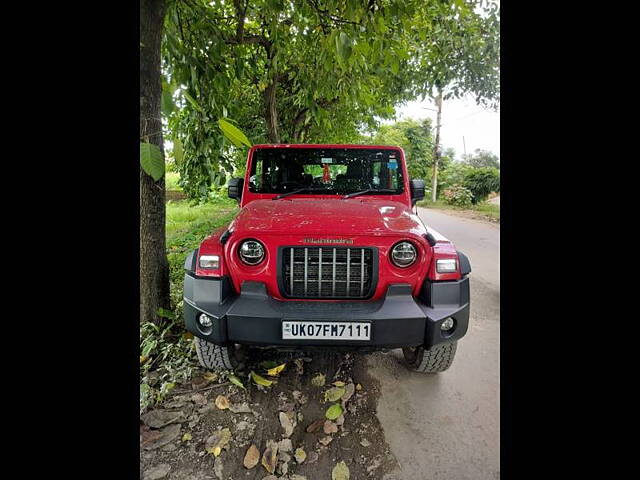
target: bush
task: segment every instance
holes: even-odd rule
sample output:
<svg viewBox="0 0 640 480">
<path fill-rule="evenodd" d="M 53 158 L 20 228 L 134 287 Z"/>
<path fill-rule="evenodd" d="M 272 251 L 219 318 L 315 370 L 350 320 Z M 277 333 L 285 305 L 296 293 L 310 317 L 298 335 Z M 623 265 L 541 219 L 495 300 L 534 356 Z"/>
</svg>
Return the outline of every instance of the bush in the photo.
<svg viewBox="0 0 640 480">
<path fill-rule="evenodd" d="M 470 207 L 472 203 L 472 192 L 466 188 L 460 185 L 454 185 L 447 189 L 443 191 L 443 195 L 447 204 L 452 205 L 459 207 Z"/>
<path fill-rule="evenodd" d="M 500 188 L 500 173 L 496 168 L 490 167 L 473 169 L 465 174 L 464 179 L 463 186 L 470 190 L 473 195 L 473 203 L 476 204 L 486 199 L 490 193 L 494 191 L 499 192 Z"/>
</svg>

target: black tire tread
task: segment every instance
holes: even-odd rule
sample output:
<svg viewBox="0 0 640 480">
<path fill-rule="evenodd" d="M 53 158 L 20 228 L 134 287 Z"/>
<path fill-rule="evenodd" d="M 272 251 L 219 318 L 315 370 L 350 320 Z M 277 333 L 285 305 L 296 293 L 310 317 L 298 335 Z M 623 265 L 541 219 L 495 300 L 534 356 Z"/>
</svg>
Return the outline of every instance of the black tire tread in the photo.
<svg viewBox="0 0 640 480">
<path fill-rule="evenodd" d="M 457 341 L 432 346 L 430 350 L 420 346 L 412 362 L 403 349 L 409 368 L 412 370 L 423 373 L 438 373 L 447 370 L 451 365 L 455 356 L 457 345 Z"/>
<path fill-rule="evenodd" d="M 194 337 L 197 355 L 201 366 L 206 369 L 213 370 L 233 370 L 237 366 L 232 354 L 227 347 L 220 346 L 207 341 L 198 337 Z"/>
</svg>

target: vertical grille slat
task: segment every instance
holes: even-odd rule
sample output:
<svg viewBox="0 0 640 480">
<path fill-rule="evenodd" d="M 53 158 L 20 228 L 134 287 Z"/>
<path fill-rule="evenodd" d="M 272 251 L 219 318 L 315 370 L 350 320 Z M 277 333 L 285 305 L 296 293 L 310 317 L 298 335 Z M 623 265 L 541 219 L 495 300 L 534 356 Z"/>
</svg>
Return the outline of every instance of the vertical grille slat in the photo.
<svg viewBox="0 0 640 480">
<path fill-rule="evenodd" d="M 333 253 L 332 274 L 332 296 L 335 297 L 336 295 L 336 248 L 333 248 Z"/>
<path fill-rule="evenodd" d="M 335 247 L 331 248 L 313 247 L 284 247 L 281 256 L 283 262 L 281 287 L 284 295 L 290 298 L 364 298 L 369 297 L 377 281 L 374 270 L 374 255 L 375 249 L 364 247 Z"/>
</svg>

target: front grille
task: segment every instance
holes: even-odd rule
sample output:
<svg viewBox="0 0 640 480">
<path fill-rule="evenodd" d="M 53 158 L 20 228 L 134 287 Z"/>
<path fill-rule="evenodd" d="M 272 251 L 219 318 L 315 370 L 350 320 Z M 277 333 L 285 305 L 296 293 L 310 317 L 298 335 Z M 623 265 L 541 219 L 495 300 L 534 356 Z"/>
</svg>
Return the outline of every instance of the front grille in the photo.
<svg viewBox="0 0 640 480">
<path fill-rule="evenodd" d="M 284 247 L 282 251 L 282 281 L 281 285 L 284 295 L 290 298 L 365 298 L 371 295 L 375 285 L 374 270 L 374 250 L 370 248 L 322 247 Z"/>
</svg>

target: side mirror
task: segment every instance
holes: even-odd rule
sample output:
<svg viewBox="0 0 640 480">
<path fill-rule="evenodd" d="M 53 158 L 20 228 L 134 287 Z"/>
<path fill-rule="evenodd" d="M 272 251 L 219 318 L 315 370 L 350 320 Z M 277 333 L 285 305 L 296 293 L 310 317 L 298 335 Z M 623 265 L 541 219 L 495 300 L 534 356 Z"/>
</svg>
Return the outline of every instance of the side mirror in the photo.
<svg viewBox="0 0 640 480">
<path fill-rule="evenodd" d="M 228 183 L 228 197 L 240 201 L 242 195 L 244 180 L 243 178 L 231 178 Z"/>
<path fill-rule="evenodd" d="M 425 184 L 424 180 L 420 179 L 410 179 L 410 189 L 411 195 L 412 205 L 415 205 L 417 201 L 423 200 L 425 197 Z"/>
</svg>

